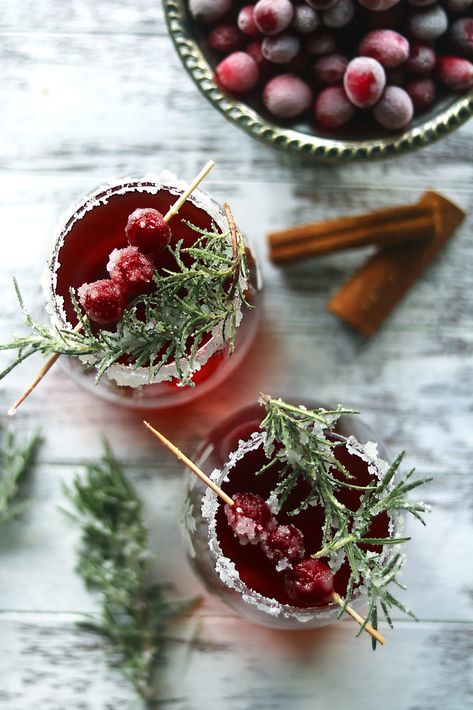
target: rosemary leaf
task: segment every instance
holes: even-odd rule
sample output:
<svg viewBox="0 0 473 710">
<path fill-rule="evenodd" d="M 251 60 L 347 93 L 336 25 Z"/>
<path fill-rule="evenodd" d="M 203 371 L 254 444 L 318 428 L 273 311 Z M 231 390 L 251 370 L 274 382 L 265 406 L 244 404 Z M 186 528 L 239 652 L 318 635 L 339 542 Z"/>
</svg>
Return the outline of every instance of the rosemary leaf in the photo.
<svg viewBox="0 0 473 710">
<path fill-rule="evenodd" d="M 0 524 L 20 514 L 26 507 L 26 502 L 17 502 L 20 484 L 30 469 L 41 441 L 40 435 L 36 434 L 24 443 L 19 443 L 12 432 L 7 431 L 4 435 L 0 447 Z"/>
</svg>

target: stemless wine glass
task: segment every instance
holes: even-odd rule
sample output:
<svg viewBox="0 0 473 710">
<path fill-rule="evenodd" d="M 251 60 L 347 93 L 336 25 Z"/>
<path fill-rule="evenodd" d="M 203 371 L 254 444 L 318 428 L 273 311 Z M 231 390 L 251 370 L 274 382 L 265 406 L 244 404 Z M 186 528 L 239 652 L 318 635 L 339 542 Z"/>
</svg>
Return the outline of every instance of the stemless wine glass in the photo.
<svg viewBox="0 0 473 710">
<path fill-rule="evenodd" d="M 287 629 L 317 628 L 334 622 L 340 614 L 340 607 L 333 601 L 323 605 L 304 607 L 282 603 L 255 590 L 241 578 L 234 559 L 224 553 L 219 535 L 217 517 L 222 505 L 220 499 L 197 478 L 188 474 L 185 492 L 181 523 L 188 559 L 195 572 L 210 593 L 216 596 L 242 616 L 265 626 Z M 262 408 L 257 405 L 250 405 L 232 415 L 212 430 L 199 447 L 194 458 L 195 462 L 220 486 L 226 481 L 231 481 L 236 472 L 240 479 L 248 483 L 254 475 L 262 463 L 263 434 L 259 428 L 262 418 Z M 335 430 L 335 437 L 345 440 L 352 435 L 361 445 L 349 450 L 369 468 L 371 474 L 381 476 L 386 470 L 387 449 L 382 441 L 376 445 L 369 443 L 375 440 L 371 429 L 358 417 L 351 415 L 342 415 L 338 421 Z M 386 534 L 399 536 L 402 526 L 402 517 L 392 514 L 387 525 Z M 351 603 L 352 608 L 359 611 L 366 603 L 366 597 L 360 589 L 354 593 Z M 252 544 L 245 547 L 240 545 L 239 564 L 247 553 L 253 555 Z M 254 573 L 259 585 L 264 571 L 262 567 Z M 317 403 L 304 402 L 305 406 L 315 409 L 323 405 Z M 249 490 L 264 495 L 261 490 Z"/>
<path fill-rule="evenodd" d="M 185 182 L 166 178 L 154 177 L 145 179 L 129 178 L 99 187 L 69 209 L 63 216 L 54 234 L 53 244 L 43 282 L 49 312 L 53 324 L 59 328 L 72 327 L 78 322 L 70 296 L 70 288 L 76 289 L 84 283 L 106 277 L 105 267 L 111 250 L 128 246 L 124 230 L 129 214 L 138 208 L 154 208 L 165 214 L 188 186 Z M 216 327 L 199 349 L 195 359 L 194 386 L 179 386 L 176 362 L 167 362 L 151 380 L 148 367 L 135 367 L 120 362 L 113 364 L 97 383 L 92 357 L 61 357 L 60 361 L 64 369 L 84 387 L 106 399 L 132 407 L 162 408 L 186 403 L 205 394 L 222 382 L 239 365 L 249 349 L 257 331 L 260 312 L 261 278 L 252 252 L 248 244 L 246 250 L 250 276 L 240 285 L 253 308 L 247 309 L 236 292 L 237 330 L 234 350 L 230 354 L 228 326 Z M 186 222 L 203 229 L 211 229 L 213 225 L 221 232 L 229 231 L 226 216 L 221 206 L 201 190 L 194 190 L 170 224 L 178 239 L 184 239 L 184 246 L 191 246 L 197 235 Z M 169 266 L 167 252 L 161 258 L 164 266 Z"/>
</svg>

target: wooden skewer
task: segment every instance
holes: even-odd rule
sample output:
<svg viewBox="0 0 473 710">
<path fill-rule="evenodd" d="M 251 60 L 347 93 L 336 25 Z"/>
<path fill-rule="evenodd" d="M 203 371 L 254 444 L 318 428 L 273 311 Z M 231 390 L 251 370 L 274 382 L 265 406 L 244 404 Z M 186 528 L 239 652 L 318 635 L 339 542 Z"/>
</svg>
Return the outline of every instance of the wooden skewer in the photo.
<svg viewBox="0 0 473 710">
<path fill-rule="evenodd" d="M 169 222 L 172 217 L 177 214 L 180 209 L 190 195 L 215 165 L 215 161 L 209 161 L 199 173 L 184 192 L 169 209 L 167 213 L 163 216 L 164 221 Z M 36 376 L 8 411 L 8 416 L 13 416 L 16 412 L 18 408 L 22 403 L 31 393 L 55 363 L 61 354 L 55 352 L 44 364 Z M 72 331 L 77 333 L 82 330 L 82 322 L 79 322 Z"/>
<path fill-rule="evenodd" d="M 227 505 L 231 506 L 235 505 L 233 499 L 229 496 L 218 486 L 191 460 L 178 448 L 163 435 L 146 421 L 143 421 L 146 427 L 181 461 L 206 485 L 218 495 Z"/>
<path fill-rule="evenodd" d="M 380 643 L 383 645 L 385 644 L 385 638 L 371 625 L 367 623 L 364 627 L 364 630 L 368 633 Z M 361 626 L 365 623 L 365 621 L 362 616 L 357 613 L 353 608 L 348 605 L 346 605 L 344 611 L 348 614 Z M 338 593 L 334 592 L 332 596 L 333 601 L 342 607 L 344 603 Z"/>
</svg>

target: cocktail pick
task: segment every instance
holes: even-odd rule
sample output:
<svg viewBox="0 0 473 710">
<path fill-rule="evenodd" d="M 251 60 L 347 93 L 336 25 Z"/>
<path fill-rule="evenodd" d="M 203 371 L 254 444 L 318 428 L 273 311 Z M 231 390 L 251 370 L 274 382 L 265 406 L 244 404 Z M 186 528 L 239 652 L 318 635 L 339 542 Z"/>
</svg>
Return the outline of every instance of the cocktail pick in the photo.
<svg viewBox="0 0 473 710">
<path fill-rule="evenodd" d="M 234 500 L 229 496 L 213 481 L 190 459 L 177 447 L 162 434 L 152 426 L 147 421 L 143 420 L 143 422 L 153 435 L 159 439 L 163 445 L 167 448 L 196 475 L 199 479 L 219 496 L 227 505 L 234 506 Z M 363 629 L 377 641 L 383 645 L 385 644 L 385 639 L 371 624 L 365 623 L 365 619 L 361 616 L 349 605 L 345 605 L 342 599 L 338 593 L 334 592 L 331 598 L 336 604 L 343 608 L 346 613 L 361 626 L 365 625 Z"/>
<path fill-rule="evenodd" d="M 167 213 L 163 216 L 164 221 L 169 222 L 173 216 L 175 216 L 186 200 L 215 165 L 215 161 L 208 161 L 207 163 L 184 192 L 169 209 Z M 13 416 L 22 403 L 31 393 L 55 363 L 61 354 L 55 352 L 45 363 L 32 381 L 8 411 L 8 415 Z M 83 322 L 79 322 L 72 331 L 75 332 L 80 332 L 83 326 Z"/>
</svg>

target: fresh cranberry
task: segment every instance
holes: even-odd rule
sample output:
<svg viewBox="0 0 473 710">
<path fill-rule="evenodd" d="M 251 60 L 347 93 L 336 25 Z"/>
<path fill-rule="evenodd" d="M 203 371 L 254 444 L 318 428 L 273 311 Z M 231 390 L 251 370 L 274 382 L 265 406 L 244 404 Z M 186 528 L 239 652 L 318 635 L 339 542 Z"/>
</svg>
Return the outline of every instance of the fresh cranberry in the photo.
<svg viewBox="0 0 473 710">
<path fill-rule="evenodd" d="M 217 21 L 227 13 L 231 8 L 232 4 L 232 0 L 189 0 L 189 8 L 192 15 L 197 21 L 209 23 Z"/>
<path fill-rule="evenodd" d="M 322 127 L 328 129 L 332 129 L 337 128 L 347 123 L 353 116 L 355 112 L 355 107 L 348 99 L 342 86 L 332 86 L 321 91 L 316 100 L 314 108 L 314 112 L 316 123 Z"/>
<path fill-rule="evenodd" d="M 409 57 L 406 61 L 405 66 L 408 71 L 415 75 L 423 75 L 428 74 L 433 71 L 436 61 L 435 51 L 428 45 L 417 42 L 410 43 Z"/>
<path fill-rule="evenodd" d="M 294 8 L 290 0 L 258 0 L 255 6 L 254 13 L 254 19 L 257 26 L 262 33 L 266 35 L 272 35 L 280 33 L 290 25 L 292 21 L 294 13 Z"/>
<path fill-rule="evenodd" d="M 233 497 L 234 504 L 231 506 L 225 505 L 225 512 L 228 523 L 233 532 L 242 544 L 258 544 L 275 524 L 270 506 L 260 496 L 250 493 L 235 493 Z"/>
<path fill-rule="evenodd" d="M 348 59 L 343 55 L 335 53 L 323 56 L 315 60 L 312 67 L 313 75 L 317 82 L 324 85 L 338 84 L 342 82 L 345 71 L 348 64 Z"/>
<path fill-rule="evenodd" d="M 223 53 L 228 54 L 237 50 L 242 46 L 242 35 L 234 25 L 219 25 L 213 29 L 209 37 L 209 45 L 215 50 Z"/>
<path fill-rule="evenodd" d="M 256 6 L 250 4 L 243 7 L 240 11 L 238 15 L 237 22 L 239 28 L 242 33 L 248 36 L 253 37 L 258 37 L 262 35 L 256 24 L 254 18 L 254 7 Z"/>
<path fill-rule="evenodd" d="M 306 558 L 297 563 L 292 569 L 287 571 L 285 581 L 285 586 L 289 597 L 297 604 L 318 604 L 330 601 L 334 592 L 333 579 L 333 575 L 329 568 L 324 563 L 319 560 L 310 558 Z"/>
<path fill-rule="evenodd" d="M 313 99 L 312 91 L 308 84 L 296 76 L 289 74 L 284 74 L 276 77 L 269 81 L 264 90 L 263 95 L 263 100 L 266 106 L 271 113 L 279 118 L 285 119 L 297 116 L 309 109 Z"/>
<path fill-rule="evenodd" d="M 112 280 L 120 286 L 123 292 L 130 294 L 134 294 L 142 292 L 152 280 L 154 272 L 154 265 L 148 257 L 139 251 L 137 247 L 126 247 L 128 248 L 115 249 L 111 252 L 107 266 L 108 271 Z"/>
<path fill-rule="evenodd" d="M 78 296 L 79 302 L 89 319 L 101 325 L 109 325 L 117 323 L 122 317 L 126 303 L 126 298 L 119 284 L 109 279 L 104 279 L 89 283 L 83 284 L 78 290 Z"/>
<path fill-rule="evenodd" d="M 390 130 L 398 130 L 407 126 L 412 119 L 413 113 L 413 106 L 412 101 L 407 92 L 399 86 L 388 86 L 379 101 L 373 109 L 373 114 L 377 122 L 384 127 Z"/>
<path fill-rule="evenodd" d="M 153 208 L 138 208 L 129 215 L 125 231 L 129 245 L 138 247 L 142 252 L 152 254 L 162 250 L 169 244 L 172 234 L 169 226 L 159 211 Z"/>
<path fill-rule="evenodd" d="M 280 525 L 269 532 L 266 538 L 262 543 L 262 548 L 268 558 L 277 562 L 281 562 L 286 560 L 290 563 L 295 562 L 303 557 L 304 553 L 304 541 L 302 531 L 290 523 L 289 525 Z"/>
<path fill-rule="evenodd" d="M 243 93 L 255 87 L 259 78 L 259 72 L 257 64 L 249 54 L 239 51 L 231 54 L 219 63 L 216 69 L 216 75 L 219 83 L 225 90 L 236 93 Z"/>
<path fill-rule="evenodd" d="M 436 97 L 436 87 L 434 82 L 429 77 L 419 77 L 412 80 L 406 84 L 405 89 L 411 99 L 416 111 L 423 111 L 429 108 L 433 103 Z"/>
<path fill-rule="evenodd" d="M 395 31 L 389 30 L 374 30 L 366 35 L 362 40 L 359 46 L 359 51 L 360 55 L 370 57 L 377 60 L 383 67 L 388 68 L 396 67 L 406 61 L 409 55 L 409 43 L 405 37 Z"/>
<path fill-rule="evenodd" d="M 265 37 L 262 43 L 262 52 L 264 57 L 270 62 L 278 64 L 286 64 L 296 57 L 300 49 L 300 40 L 294 36 L 284 33 L 275 36 L 271 36 Z"/>
<path fill-rule="evenodd" d="M 356 106 L 362 108 L 366 108 L 374 105 L 379 99 L 385 86 L 386 80 L 384 69 L 378 61 L 369 57 L 357 57 L 348 64 L 344 77 L 344 86 L 348 99 Z"/>
<path fill-rule="evenodd" d="M 453 56 L 443 56 L 438 59 L 437 64 L 437 72 L 440 79 L 448 88 L 455 90 L 464 90 L 473 87 L 473 64 L 465 59 Z"/>
</svg>

